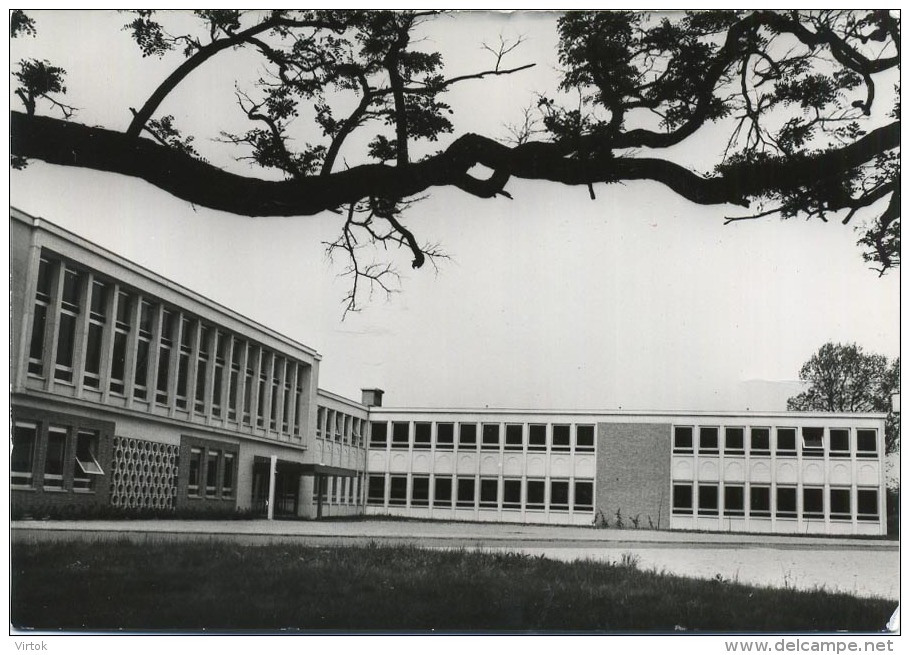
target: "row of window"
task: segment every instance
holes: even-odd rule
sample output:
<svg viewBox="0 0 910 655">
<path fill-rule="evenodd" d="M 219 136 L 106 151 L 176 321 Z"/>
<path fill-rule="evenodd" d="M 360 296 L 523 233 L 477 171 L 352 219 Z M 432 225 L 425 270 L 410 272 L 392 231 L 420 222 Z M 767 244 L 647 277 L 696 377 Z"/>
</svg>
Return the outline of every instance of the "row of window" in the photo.
<svg viewBox="0 0 910 655">
<path fill-rule="evenodd" d="M 215 448 L 191 447 L 190 452 L 187 485 L 187 495 L 191 497 L 204 497 L 212 499 L 229 499 L 234 498 L 237 461 L 236 453 Z"/>
<path fill-rule="evenodd" d="M 40 487 L 46 490 L 89 492 L 96 490 L 96 479 L 105 474 L 97 458 L 99 439 L 98 431 L 78 427 L 16 420 L 13 427 L 10 467 L 11 486 L 15 488 L 31 488 Z"/>
<path fill-rule="evenodd" d="M 790 519 L 796 518 L 811 519 L 852 520 L 854 516 L 861 521 L 879 521 L 879 493 L 877 488 L 859 488 L 854 491 L 849 487 L 829 487 L 826 504 L 824 488 L 808 486 L 802 488 L 801 513 L 798 504 L 798 488 L 794 486 L 775 485 L 773 492 L 770 485 L 750 485 L 748 500 L 744 485 L 691 483 L 674 482 L 672 493 L 672 513 L 679 516 L 694 515 L 702 517 L 740 517 L 767 518 L 772 517 Z"/>
<path fill-rule="evenodd" d="M 153 302 L 137 293 L 57 259 L 40 258 L 28 363 L 29 375 L 43 378 L 50 375 L 58 381 L 170 407 L 238 422 L 244 425 L 300 435 L 302 415 L 300 411 L 305 366 L 164 304 Z M 48 372 L 48 361 L 54 364 Z"/>
<path fill-rule="evenodd" d="M 370 444 L 371 448 L 418 449 L 454 450 L 456 442 L 459 450 L 471 449 L 518 451 L 560 452 L 593 453 L 595 448 L 594 425 L 501 423 L 451 422 L 406 422 L 392 421 L 390 430 L 388 421 L 375 421 L 371 423 Z"/>
<path fill-rule="evenodd" d="M 575 481 L 551 479 L 548 486 L 545 479 L 529 479 L 485 477 L 435 476 L 432 481 L 429 476 L 411 475 L 392 475 L 388 476 L 378 475 L 370 475 L 368 481 L 367 504 L 381 506 L 397 506 L 474 509 L 478 508 L 524 510 L 575 511 L 593 511 L 593 481 Z"/>
<path fill-rule="evenodd" d="M 359 505 L 361 482 L 359 477 L 328 476 L 322 479 L 321 488 L 314 484 L 313 502 L 318 503 L 321 497 L 322 504 L 343 505 Z"/>
<path fill-rule="evenodd" d="M 363 434 L 363 427 L 366 420 L 339 411 L 320 406 L 317 409 L 317 416 L 316 433 L 318 438 L 322 438 L 363 448 L 364 443 Z"/>
<path fill-rule="evenodd" d="M 774 430 L 774 453 L 779 456 L 796 456 L 798 447 L 803 457 L 824 457 L 826 452 L 832 458 L 848 458 L 854 453 L 859 457 L 876 457 L 878 453 L 878 432 L 874 429 L 829 428 L 826 433 L 825 427 L 779 427 Z M 673 452 L 677 454 L 690 454 L 696 452 L 701 455 L 716 455 L 722 452 L 729 455 L 743 455 L 748 451 L 750 455 L 769 456 L 772 451 L 772 429 L 768 427 L 746 427 L 686 426 L 675 426 L 673 434 Z"/>
</svg>

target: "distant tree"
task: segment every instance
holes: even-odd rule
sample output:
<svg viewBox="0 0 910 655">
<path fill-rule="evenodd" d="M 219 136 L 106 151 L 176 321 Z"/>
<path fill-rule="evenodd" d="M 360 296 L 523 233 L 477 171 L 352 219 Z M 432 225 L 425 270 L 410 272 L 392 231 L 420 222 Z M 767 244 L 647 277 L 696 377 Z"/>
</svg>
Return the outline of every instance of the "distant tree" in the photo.
<svg viewBox="0 0 910 655">
<path fill-rule="evenodd" d="M 415 200 L 437 188 L 452 187 L 481 198 L 509 197 L 508 182 L 514 178 L 554 182 L 609 194 L 609 185 L 635 179 L 660 184 L 693 203 L 748 208 L 726 222 L 774 216 L 815 218 L 857 225 L 863 257 L 881 272 L 900 264 L 900 15 L 887 10 L 707 11 L 667 14 L 631 11 L 575 11 L 554 17 L 562 77 L 558 87 L 540 90 L 536 104 L 511 108 L 518 122 L 500 134 L 461 133 L 445 93 L 467 80 L 494 80 L 531 68 L 533 61 L 506 67 L 521 39 L 485 46 L 492 56 L 489 67 L 460 74 L 449 73 L 432 39 L 424 39 L 426 22 L 441 18 L 438 11 L 200 10 L 191 15 L 140 10 L 131 14 L 126 26 L 142 57 L 170 58 L 174 67 L 140 105 L 122 108 L 132 116 L 126 131 L 68 121 L 74 109 L 61 101 L 66 70 L 83 54 L 78 50 L 60 67 L 43 60 L 20 60 L 13 72 L 24 111 L 11 111 L 12 165 L 22 168 L 29 159 L 135 176 L 195 205 L 250 216 L 304 216 L 332 210 L 339 218 L 340 235 L 328 248 L 347 256 L 354 287 L 347 301 L 354 308 L 358 281 L 371 288 L 396 272 L 384 262 L 371 263 L 363 248 L 381 255 L 388 247 L 409 250 L 415 269 L 441 255 L 436 246 L 419 240 L 402 215 Z M 236 79 L 236 108 L 249 127 L 239 132 L 212 124 L 212 134 L 185 135 L 161 106 L 176 88 L 204 78 L 192 73 L 224 61 L 220 54 L 238 49 L 260 58 L 254 78 Z M 695 166 L 677 162 L 669 152 L 681 143 L 705 143 L 709 134 L 721 135 L 726 144 Z M 272 179 L 229 173 L 211 162 L 224 161 L 220 148 L 233 148 L 234 156 L 272 174 Z M 11 16 L 11 36 L 36 35 L 35 21 L 19 11 Z M 86 40 L 104 40 L 107 35 L 87 33 Z"/>
<path fill-rule="evenodd" d="M 899 451 L 900 417 L 892 411 L 892 395 L 900 391 L 900 357 L 889 363 L 887 358 L 881 355 L 864 353 L 862 347 L 855 344 L 829 343 L 823 345 L 800 369 L 800 380 L 809 384 L 809 389 L 787 400 L 787 409 L 795 411 L 866 412 L 886 412 L 886 448 L 889 453 Z"/>
</svg>

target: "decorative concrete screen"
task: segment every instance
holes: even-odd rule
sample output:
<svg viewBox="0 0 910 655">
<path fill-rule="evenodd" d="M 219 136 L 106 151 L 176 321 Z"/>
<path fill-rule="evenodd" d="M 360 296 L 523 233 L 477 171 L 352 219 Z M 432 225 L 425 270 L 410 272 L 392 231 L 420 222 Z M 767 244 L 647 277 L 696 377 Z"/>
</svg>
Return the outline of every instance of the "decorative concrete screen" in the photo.
<svg viewBox="0 0 910 655">
<path fill-rule="evenodd" d="M 112 464 L 111 505 L 116 507 L 150 509 L 175 509 L 175 504 L 177 489 L 178 455 L 179 446 L 132 438 L 115 437 Z"/>
</svg>

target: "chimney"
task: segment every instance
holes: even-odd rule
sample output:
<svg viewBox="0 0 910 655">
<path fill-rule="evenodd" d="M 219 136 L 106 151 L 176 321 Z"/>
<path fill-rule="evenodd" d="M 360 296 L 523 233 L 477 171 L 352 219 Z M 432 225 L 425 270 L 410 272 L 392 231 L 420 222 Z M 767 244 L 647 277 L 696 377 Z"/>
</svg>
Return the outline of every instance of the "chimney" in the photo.
<svg viewBox="0 0 910 655">
<path fill-rule="evenodd" d="M 376 388 L 371 389 L 362 389 L 362 404 L 368 407 L 382 407 L 382 400 L 384 392 L 382 389 Z"/>
</svg>

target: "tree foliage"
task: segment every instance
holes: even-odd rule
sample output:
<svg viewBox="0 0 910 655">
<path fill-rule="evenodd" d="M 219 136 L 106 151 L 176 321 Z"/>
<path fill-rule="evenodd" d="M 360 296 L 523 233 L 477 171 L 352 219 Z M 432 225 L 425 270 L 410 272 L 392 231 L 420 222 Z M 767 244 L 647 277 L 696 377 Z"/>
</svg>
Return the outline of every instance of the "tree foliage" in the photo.
<svg viewBox="0 0 910 655">
<path fill-rule="evenodd" d="M 489 68 L 459 75 L 449 75 L 442 54 L 419 36 L 429 21 L 446 19 L 434 11 L 204 10 L 195 12 L 196 28 L 173 32 L 169 16 L 145 10 L 133 12 L 125 26 L 144 58 L 173 58 L 173 69 L 133 114 L 128 128 L 121 132 L 70 121 L 72 108 L 61 103 L 65 70 L 40 60 L 21 61 L 15 75 L 25 112 L 12 112 L 12 154 L 17 165 L 27 158 L 132 175 L 195 204 L 244 215 L 310 215 L 329 210 L 341 217 L 341 237 L 330 246 L 347 254 L 352 275 L 373 285 L 395 271 L 382 262 L 365 262 L 364 246 L 379 254 L 391 246 L 409 250 L 416 268 L 440 255 L 437 247 L 423 243 L 405 224 L 404 211 L 431 189 L 449 185 L 480 198 L 511 197 L 506 188 L 512 177 L 583 186 L 594 199 L 597 185 L 627 180 L 650 180 L 697 204 L 757 208 L 728 218 L 728 222 L 769 216 L 814 218 L 856 224 L 864 257 L 882 272 L 900 264 L 899 68 L 900 20 L 889 11 L 709 11 L 667 15 L 638 12 L 570 12 L 558 18 L 560 84 L 531 107 L 514 107 L 524 120 L 507 135 L 461 133 L 445 94 L 460 82 L 513 75 L 534 65 L 528 61 L 509 67 L 504 64 L 522 53 L 518 42 L 485 47 L 494 56 Z M 220 143 L 236 147 L 236 157 L 278 175 L 280 180 L 228 173 L 209 162 L 201 140 L 182 134 L 172 117 L 158 114 L 162 103 L 177 87 L 194 83 L 192 73 L 238 47 L 259 57 L 259 78 L 236 81 L 236 111 L 249 122 L 246 130 L 221 130 Z M 727 135 L 726 150 L 699 170 L 676 162 L 668 150 L 718 128 Z M 35 21 L 18 11 L 11 24 L 11 35 L 35 33 Z M 486 177 L 475 174 L 477 164 L 491 171 Z"/>
<path fill-rule="evenodd" d="M 787 400 L 787 409 L 793 411 L 864 412 L 881 412 L 889 414 L 886 421 L 886 444 L 888 453 L 899 450 L 900 416 L 892 411 L 892 395 L 900 392 L 900 357 L 890 362 L 882 355 L 866 353 L 856 344 L 829 343 L 823 345 L 799 370 L 800 380 L 809 385 L 807 390 Z"/>
</svg>

